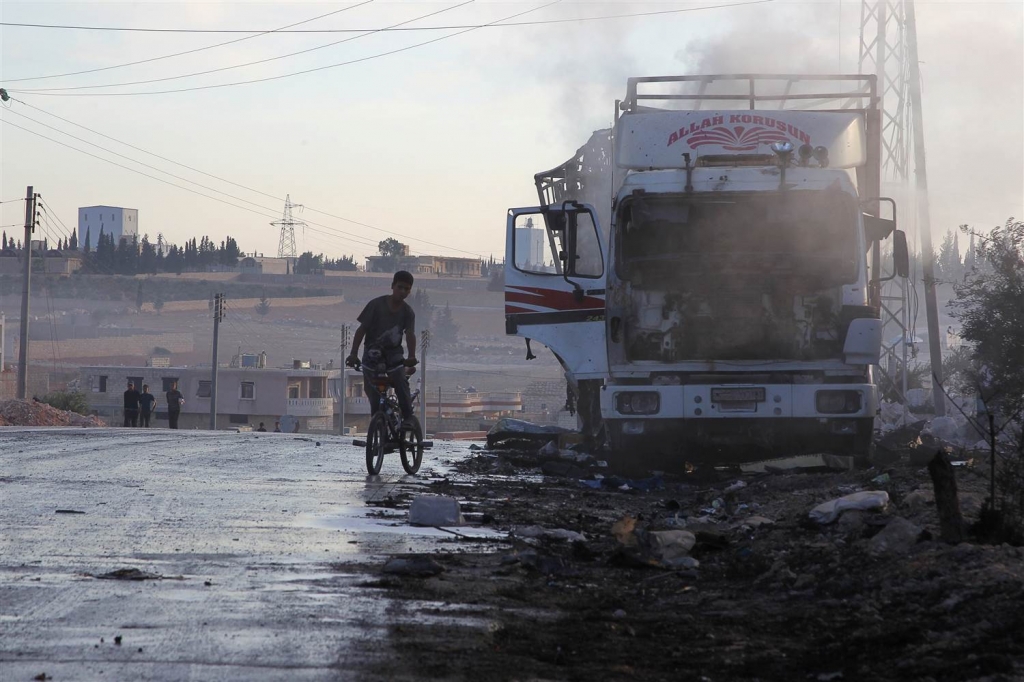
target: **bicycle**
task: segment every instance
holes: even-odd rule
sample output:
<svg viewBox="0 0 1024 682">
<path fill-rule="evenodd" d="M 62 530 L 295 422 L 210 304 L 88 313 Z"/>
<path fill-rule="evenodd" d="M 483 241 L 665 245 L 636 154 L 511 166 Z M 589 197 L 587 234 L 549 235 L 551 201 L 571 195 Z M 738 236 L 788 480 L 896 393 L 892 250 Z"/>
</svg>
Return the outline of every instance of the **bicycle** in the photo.
<svg viewBox="0 0 1024 682">
<path fill-rule="evenodd" d="M 422 427 L 414 415 L 409 418 L 408 423 L 403 422 L 399 404 L 389 375 L 405 363 L 388 368 L 383 361 L 378 363 L 373 375 L 373 380 L 380 396 L 378 409 L 371 419 L 367 430 L 366 445 L 366 464 L 369 475 L 379 475 L 385 453 L 393 453 L 397 445 L 404 470 L 411 475 L 417 473 L 420 467 L 424 448 Z M 420 395 L 418 388 L 410 397 L 410 405 L 414 407 Z M 352 365 L 360 370 L 358 361 Z M 411 367 L 406 370 L 416 371 Z"/>
</svg>

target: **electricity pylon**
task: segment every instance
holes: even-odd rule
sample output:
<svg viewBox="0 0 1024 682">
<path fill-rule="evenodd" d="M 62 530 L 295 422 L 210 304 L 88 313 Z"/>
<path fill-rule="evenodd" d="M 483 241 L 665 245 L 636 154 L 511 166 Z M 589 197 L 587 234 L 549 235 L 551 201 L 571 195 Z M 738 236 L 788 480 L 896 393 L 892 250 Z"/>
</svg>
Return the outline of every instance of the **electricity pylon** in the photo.
<svg viewBox="0 0 1024 682">
<path fill-rule="evenodd" d="M 271 226 L 280 227 L 280 233 L 278 255 L 279 258 L 297 258 L 295 239 L 295 226 L 305 227 L 306 223 L 292 219 L 292 209 L 297 206 L 301 208 L 302 205 L 292 204 L 290 200 L 290 193 L 286 198 L 284 210 L 282 219 L 272 222 Z"/>
<path fill-rule="evenodd" d="M 859 72 L 877 74 L 882 103 L 881 157 L 882 161 L 881 178 L 898 197 L 901 209 L 898 223 L 912 237 L 917 237 L 921 249 L 930 359 L 933 378 L 933 399 L 936 415 L 945 415 L 945 402 L 942 389 L 942 363 L 934 274 L 934 253 L 931 239 L 919 65 L 914 0 L 862 0 L 859 53 Z M 908 338 L 911 296 L 899 277 L 891 280 L 889 296 L 883 296 L 883 322 L 897 325 L 900 332 L 902 354 L 896 354 L 896 344 L 884 343 L 884 350 L 890 361 L 889 380 L 895 380 L 897 372 L 891 371 L 894 366 L 903 379 L 901 393 L 905 394 L 907 371 L 907 345 L 915 340 Z M 910 288 L 912 293 L 917 273 L 912 273 Z"/>
</svg>

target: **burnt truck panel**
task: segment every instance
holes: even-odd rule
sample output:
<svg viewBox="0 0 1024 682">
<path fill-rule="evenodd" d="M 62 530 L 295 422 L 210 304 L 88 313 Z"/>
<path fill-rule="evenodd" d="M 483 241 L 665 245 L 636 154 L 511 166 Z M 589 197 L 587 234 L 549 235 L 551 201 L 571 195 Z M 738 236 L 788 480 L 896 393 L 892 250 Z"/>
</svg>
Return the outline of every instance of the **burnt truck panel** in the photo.
<svg viewBox="0 0 1024 682">
<path fill-rule="evenodd" d="M 616 232 L 616 277 L 627 292 L 623 317 L 625 361 L 746 360 L 841 358 L 845 332 L 843 286 L 857 283 L 864 255 L 856 235 L 859 210 L 855 198 L 836 189 L 821 191 L 741 193 L 706 195 L 642 195 L 623 203 Z"/>
</svg>

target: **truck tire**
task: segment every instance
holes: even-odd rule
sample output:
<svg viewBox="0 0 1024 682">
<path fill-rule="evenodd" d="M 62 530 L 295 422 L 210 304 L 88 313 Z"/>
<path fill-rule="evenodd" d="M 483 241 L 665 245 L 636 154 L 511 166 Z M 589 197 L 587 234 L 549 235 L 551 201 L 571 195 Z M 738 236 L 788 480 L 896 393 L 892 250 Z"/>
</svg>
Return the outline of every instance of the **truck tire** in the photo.
<svg viewBox="0 0 1024 682">
<path fill-rule="evenodd" d="M 576 406 L 582 425 L 582 433 L 589 439 L 595 438 L 600 432 L 603 425 L 600 406 L 601 380 L 583 380 L 578 383 Z"/>
<path fill-rule="evenodd" d="M 858 420 L 858 433 L 850 438 L 854 439 L 851 444 L 850 453 L 853 458 L 855 468 L 860 469 L 866 469 L 872 466 L 874 457 L 874 418 Z"/>
</svg>

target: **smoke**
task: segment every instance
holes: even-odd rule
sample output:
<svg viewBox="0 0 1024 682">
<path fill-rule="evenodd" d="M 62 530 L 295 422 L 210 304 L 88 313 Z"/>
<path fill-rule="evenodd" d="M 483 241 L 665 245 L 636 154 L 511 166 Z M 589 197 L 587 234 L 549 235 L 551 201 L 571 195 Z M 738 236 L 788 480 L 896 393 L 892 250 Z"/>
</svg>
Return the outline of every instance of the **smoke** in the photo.
<svg viewBox="0 0 1024 682">
<path fill-rule="evenodd" d="M 919 53 L 923 90 L 923 115 L 933 239 L 964 222 L 986 230 L 1024 212 L 1024 106 L 1024 6 L 1019 3 L 918 3 L 917 8 Z M 679 73 L 786 73 L 801 74 L 856 73 L 858 68 L 860 2 L 791 4 L 774 3 L 732 16 L 732 21 L 717 34 L 692 39 L 675 54 Z"/>
<path fill-rule="evenodd" d="M 809 6 L 796 6 L 773 3 L 769 5 L 750 7 L 745 12 L 733 14 L 725 34 L 696 38 L 675 53 L 675 58 L 683 65 L 685 72 L 694 74 L 771 73 L 809 74 L 839 72 L 841 44 L 837 32 L 841 22 L 836 5 L 813 4 Z"/>
</svg>

